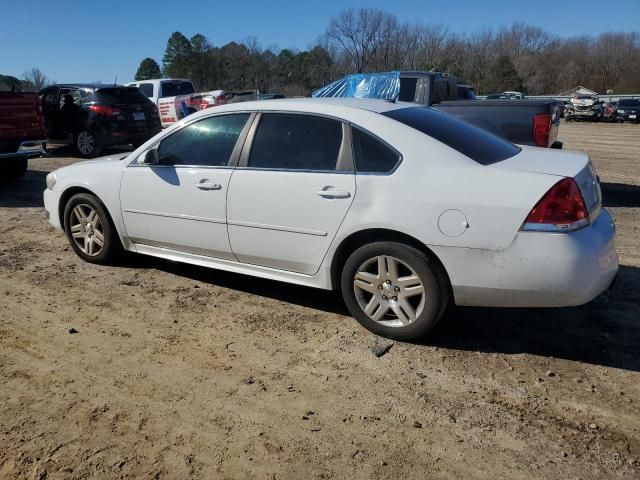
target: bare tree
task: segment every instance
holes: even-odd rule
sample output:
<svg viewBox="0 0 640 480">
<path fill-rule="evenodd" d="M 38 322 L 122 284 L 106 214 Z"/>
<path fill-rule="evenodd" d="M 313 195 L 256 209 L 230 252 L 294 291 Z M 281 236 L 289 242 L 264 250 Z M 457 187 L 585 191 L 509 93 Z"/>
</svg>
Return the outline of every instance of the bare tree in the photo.
<svg viewBox="0 0 640 480">
<path fill-rule="evenodd" d="M 24 72 L 22 77 L 24 88 L 34 91 L 38 91 L 44 87 L 51 82 L 43 72 L 39 68 L 36 67 Z"/>
<path fill-rule="evenodd" d="M 379 35 L 384 18 L 390 15 L 378 9 L 346 9 L 332 19 L 325 33 L 329 43 L 334 44 L 340 56 L 342 54 L 355 71 L 359 73 L 364 72 L 371 63 L 378 47 Z"/>
</svg>

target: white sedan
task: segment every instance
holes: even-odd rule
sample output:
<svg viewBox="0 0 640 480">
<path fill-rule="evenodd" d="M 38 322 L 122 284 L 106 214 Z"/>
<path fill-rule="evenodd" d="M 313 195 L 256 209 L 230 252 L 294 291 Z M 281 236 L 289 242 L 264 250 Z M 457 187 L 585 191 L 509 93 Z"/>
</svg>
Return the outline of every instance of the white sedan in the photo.
<svg viewBox="0 0 640 480">
<path fill-rule="evenodd" d="M 352 316 L 371 331 L 394 339 L 410 339 L 424 334 L 434 326 L 449 304 L 500 307 L 554 307 L 580 305 L 590 301 L 610 286 L 618 270 L 613 219 L 602 206 L 600 187 L 589 158 L 581 153 L 517 146 L 441 112 L 412 104 L 374 100 L 326 98 L 250 102 L 217 107 L 187 117 L 126 156 L 77 163 L 48 174 L 44 200 L 50 223 L 65 232 L 75 252 L 87 262 L 106 263 L 123 250 L 274 280 L 327 289 L 340 289 Z"/>
</svg>

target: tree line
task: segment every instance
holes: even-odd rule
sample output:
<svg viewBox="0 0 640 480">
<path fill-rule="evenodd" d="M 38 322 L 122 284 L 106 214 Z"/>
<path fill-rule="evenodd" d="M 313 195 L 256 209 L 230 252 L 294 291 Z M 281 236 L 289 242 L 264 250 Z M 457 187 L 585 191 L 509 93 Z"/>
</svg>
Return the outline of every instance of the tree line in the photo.
<svg viewBox="0 0 640 480">
<path fill-rule="evenodd" d="M 312 91 L 349 73 L 397 70 L 428 70 L 435 69 L 455 75 L 481 94 L 518 90 L 531 95 L 544 94 L 559 94 L 580 84 L 602 94 L 610 90 L 619 94 L 640 92 L 640 32 L 607 32 L 594 37 L 587 35 L 561 38 L 537 27 L 519 23 L 495 29 L 483 29 L 467 33 L 455 33 L 443 24 L 417 22 L 402 22 L 393 14 L 377 9 L 345 9 L 333 18 L 312 47 L 306 50 L 263 48 L 255 37 L 215 47 L 202 33 L 188 38 L 180 32 L 174 32 L 168 39 L 161 65 L 152 58 L 144 58 L 134 78 L 138 80 L 162 77 L 192 78 L 198 90 L 227 89 L 256 89 L 264 92 L 283 93 L 288 96 L 307 95 Z M 36 90 L 49 82 L 46 76 L 35 67 L 20 78 L 0 76 L 0 90 L 15 85 L 24 90 Z"/>
<path fill-rule="evenodd" d="M 290 49 L 262 48 L 254 37 L 216 47 L 201 33 L 189 39 L 179 32 L 174 32 L 168 40 L 161 67 L 151 58 L 144 59 L 135 78 L 140 79 L 160 76 L 192 78 L 199 90 L 219 89 L 256 89 L 288 95 L 306 95 L 315 89 L 350 73 L 398 70 L 438 70 L 458 76 L 462 81 L 472 85 L 479 94 L 518 90 L 531 95 L 544 94 L 558 94 L 579 85 L 604 93 L 611 89 L 616 93 L 636 93 L 640 91 L 640 32 L 607 32 L 596 37 L 587 35 L 563 38 L 551 34 L 541 28 L 520 23 L 494 29 L 483 29 L 469 33 L 454 33 L 446 25 L 402 22 L 392 14 L 379 9 L 346 9 L 334 17 L 311 49 L 299 51 Z"/>
</svg>

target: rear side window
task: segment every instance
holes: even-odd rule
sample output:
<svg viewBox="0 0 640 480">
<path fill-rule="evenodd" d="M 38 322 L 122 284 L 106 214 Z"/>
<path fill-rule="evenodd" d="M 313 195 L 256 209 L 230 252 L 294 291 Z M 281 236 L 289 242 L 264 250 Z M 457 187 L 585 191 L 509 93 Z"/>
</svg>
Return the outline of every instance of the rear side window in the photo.
<svg viewBox="0 0 640 480">
<path fill-rule="evenodd" d="M 352 128 L 352 138 L 353 152 L 357 173 L 387 173 L 393 170 L 400 160 L 400 155 L 392 150 L 379 140 L 357 128 Z"/>
<path fill-rule="evenodd" d="M 263 114 L 261 118 L 254 138 L 248 163 L 248 167 L 259 168 L 297 170 L 309 170 L 332 171 L 336 169 L 337 161 L 342 139 L 342 124 L 335 120 L 309 115 L 287 114 Z"/>
<path fill-rule="evenodd" d="M 417 84 L 417 78 L 400 77 L 400 86 L 399 101 L 411 102 L 415 102 L 415 96 Z"/>
<path fill-rule="evenodd" d="M 514 156 L 521 151 L 519 147 L 491 133 L 476 127 L 458 119 L 451 115 L 426 107 L 411 107 L 384 112 L 383 115 L 398 121 L 421 132 L 450 147 L 482 165 L 490 165 Z"/>
<path fill-rule="evenodd" d="M 170 81 L 172 82 L 161 82 L 161 98 L 170 97 L 195 93 L 194 87 L 191 82 Z"/>
<path fill-rule="evenodd" d="M 229 160 L 240 135 L 249 117 L 248 113 L 223 115 L 207 118 L 191 124 L 171 135 L 160 143 L 158 149 L 159 163 L 165 165 L 227 166 Z"/>
<path fill-rule="evenodd" d="M 127 104 L 146 103 L 150 100 L 141 93 L 137 87 L 113 87 L 111 88 L 101 88 L 95 91 L 96 102 L 108 104 Z"/>
<path fill-rule="evenodd" d="M 141 93 L 147 97 L 152 97 L 153 95 L 153 84 L 151 83 L 140 83 L 138 87 Z"/>
</svg>

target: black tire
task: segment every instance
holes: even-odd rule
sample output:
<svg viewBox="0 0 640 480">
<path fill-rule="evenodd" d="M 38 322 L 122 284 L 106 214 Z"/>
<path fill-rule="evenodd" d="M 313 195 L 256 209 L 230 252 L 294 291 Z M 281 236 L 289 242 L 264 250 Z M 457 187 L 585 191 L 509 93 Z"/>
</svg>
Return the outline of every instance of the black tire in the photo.
<svg viewBox="0 0 640 480">
<path fill-rule="evenodd" d="M 64 211 L 64 229 L 69 242 L 71 246 L 79 257 L 88 262 L 99 264 L 110 264 L 122 250 L 122 246 L 116 230 L 106 209 L 102 203 L 96 196 L 85 193 L 80 193 L 72 196 L 67 202 Z M 74 212 L 75 207 L 79 207 L 86 214 L 89 208 L 94 210 L 100 223 L 93 227 L 92 232 L 95 237 L 96 231 L 101 233 L 103 239 L 100 251 L 94 254 L 90 251 L 86 252 L 81 248 L 73 237 L 72 229 L 78 222 L 78 217 Z M 89 250 L 86 242 L 83 246 Z M 75 233 L 80 233 L 84 231 L 82 227 L 80 232 Z M 86 224 L 80 223 L 83 227 Z M 95 243 L 93 248 L 97 248 Z"/>
<path fill-rule="evenodd" d="M 412 340 L 426 335 L 436 324 L 441 317 L 449 303 L 449 291 L 448 280 L 441 268 L 422 251 L 402 243 L 386 241 L 381 241 L 365 245 L 352 253 L 347 260 L 341 273 L 341 288 L 343 299 L 354 318 L 368 330 L 378 335 L 397 340 Z M 397 268 L 405 270 L 409 267 L 419 278 L 425 292 L 423 306 L 414 306 L 415 319 L 409 323 L 396 326 L 388 325 L 392 322 L 401 322 L 394 309 L 398 308 L 399 302 L 386 302 L 384 307 L 391 309 L 382 318 L 382 322 L 377 321 L 367 315 L 361 306 L 375 295 L 360 290 L 357 295 L 354 286 L 355 276 L 359 269 L 370 262 L 375 267 L 375 257 L 391 257 L 400 261 Z M 382 283 L 374 286 L 381 295 L 389 289 L 389 295 L 399 295 L 392 300 L 402 300 L 402 292 L 394 294 L 394 287 L 397 291 L 401 287 Z M 390 298 L 382 295 L 381 299 Z M 384 299 L 379 304 L 383 305 Z M 377 275 L 381 278 L 378 270 Z"/>
<path fill-rule="evenodd" d="M 28 165 L 28 158 L 11 158 L 0 163 L 0 182 L 5 182 L 14 181 L 22 177 L 26 173 Z"/>
<path fill-rule="evenodd" d="M 99 156 L 102 151 L 102 146 L 97 135 L 89 129 L 84 129 L 74 133 L 74 145 L 78 154 L 84 158 L 93 158 Z"/>
</svg>

